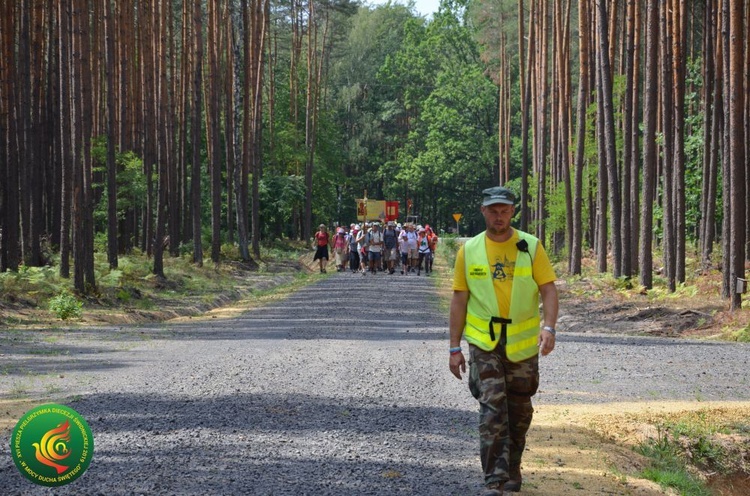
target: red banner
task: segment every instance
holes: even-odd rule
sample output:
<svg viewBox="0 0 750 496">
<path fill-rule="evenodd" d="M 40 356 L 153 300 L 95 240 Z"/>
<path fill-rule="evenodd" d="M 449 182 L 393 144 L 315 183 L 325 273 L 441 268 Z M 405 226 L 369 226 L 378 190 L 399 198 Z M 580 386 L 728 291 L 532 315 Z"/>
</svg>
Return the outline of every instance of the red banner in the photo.
<svg viewBox="0 0 750 496">
<path fill-rule="evenodd" d="M 386 221 L 397 220 L 399 216 L 399 201 L 386 201 Z"/>
</svg>

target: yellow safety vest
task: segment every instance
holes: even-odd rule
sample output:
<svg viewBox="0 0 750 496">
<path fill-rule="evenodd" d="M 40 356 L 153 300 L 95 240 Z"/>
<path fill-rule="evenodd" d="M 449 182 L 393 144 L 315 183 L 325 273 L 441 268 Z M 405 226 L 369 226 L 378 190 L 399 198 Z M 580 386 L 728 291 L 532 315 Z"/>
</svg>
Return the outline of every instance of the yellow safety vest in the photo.
<svg viewBox="0 0 750 496">
<path fill-rule="evenodd" d="M 539 289 L 533 278 L 532 266 L 538 239 L 524 232 L 517 230 L 520 240 L 525 240 L 528 245 L 528 252 L 519 251 L 516 258 L 508 319 L 500 317 L 492 276 L 492 268 L 489 263 L 485 246 L 486 231 L 467 241 L 464 248 L 466 278 L 469 294 L 464 335 L 467 341 L 486 351 L 492 351 L 504 337 L 506 354 L 509 360 L 517 362 L 527 359 L 538 354 L 538 338 L 540 321 L 539 310 Z"/>
</svg>

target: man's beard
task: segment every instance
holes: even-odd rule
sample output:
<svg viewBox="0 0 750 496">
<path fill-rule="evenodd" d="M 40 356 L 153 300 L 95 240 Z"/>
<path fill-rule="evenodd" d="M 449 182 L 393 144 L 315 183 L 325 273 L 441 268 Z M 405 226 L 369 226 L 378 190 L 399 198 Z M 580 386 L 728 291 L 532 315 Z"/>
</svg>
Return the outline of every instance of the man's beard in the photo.
<svg viewBox="0 0 750 496">
<path fill-rule="evenodd" d="M 502 228 L 498 228 L 493 225 L 492 225 L 488 227 L 488 231 L 492 234 L 497 236 L 502 235 L 508 233 L 510 229 L 510 225 L 507 225 Z"/>
</svg>

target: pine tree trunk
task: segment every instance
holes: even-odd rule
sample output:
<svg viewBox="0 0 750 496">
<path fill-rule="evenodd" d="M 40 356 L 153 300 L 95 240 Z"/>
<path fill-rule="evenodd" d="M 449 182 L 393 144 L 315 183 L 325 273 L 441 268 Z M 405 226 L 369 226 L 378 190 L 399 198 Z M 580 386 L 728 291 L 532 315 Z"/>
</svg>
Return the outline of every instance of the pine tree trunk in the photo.
<svg viewBox="0 0 750 496">
<path fill-rule="evenodd" d="M 211 180 L 211 220 L 212 230 L 211 259 L 215 265 L 219 265 L 221 252 L 221 207 L 222 179 L 220 144 L 220 112 L 219 89 L 221 85 L 219 70 L 218 35 L 218 2 L 214 0 L 208 3 L 208 23 L 207 42 L 209 77 L 207 82 L 208 92 L 206 117 L 207 121 L 207 142 L 210 143 L 209 150 L 209 168 Z"/>
<path fill-rule="evenodd" d="M 192 62 L 193 80 L 192 94 L 193 92 L 191 133 L 192 149 L 191 192 L 191 204 L 193 247 L 193 261 L 197 266 L 202 267 L 203 262 L 201 214 L 202 210 L 201 205 L 201 122 L 202 100 L 201 96 L 202 84 L 203 47 L 202 26 L 202 12 L 200 0 L 193 0 L 193 17 L 194 57 Z"/>
<path fill-rule="evenodd" d="M 658 101 L 658 13 L 658 0 L 646 0 L 646 44 L 644 81 L 643 162 L 643 200 L 641 206 L 640 239 L 639 254 L 640 284 L 647 289 L 651 289 L 653 284 L 653 256 L 652 252 L 653 232 L 653 206 L 655 198 L 657 150 L 656 141 L 657 107 Z"/>
<path fill-rule="evenodd" d="M 172 119 L 169 113 L 167 66 L 168 32 L 167 26 L 171 19 L 167 7 L 167 0 L 160 0 L 158 5 L 154 5 L 153 14 L 155 73 L 157 80 L 157 90 L 154 94 L 154 107 L 158 116 L 155 136 L 157 144 L 156 149 L 156 156 L 158 172 L 158 192 L 156 208 L 154 252 L 154 268 L 153 273 L 157 276 L 165 278 L 163 257 L 166 240 L 166 225 L 169 191 L 169 180 L 168 165 L 171 161 L 170 146 L 170 139 L 168 135 L 169 123 Z"/>
<path fill-rule="evenodd" d="M 635 44 L 636 0 L 628 0 L 627 7 L 625 42 L 625 92 L 623 96 L 623 109 L 622 113 L 623 127 L 623 162 L 622 187 L 623 195 L 626 199 L 632 194 L 633 170 L 631 166 L 633 149 L 632 142 L 634 137 L 632 129 L 634 123 L 633 116 L 634 93 L 636 85 L 634 59 Z M 632 216 L 631 211 L 633 204 L 629 201 L 624 201 L 622 215 L 622 275 L 629 277 L 633 275 L 631 263 L 632 259 L 632 237 L 628 234 L 632 232 Z"/>
<path fill-rule="evenodd" d="M 222 72 L 224 80 L 223 92 L 224 96 L 224 124 L 226 167 L 226 210 L 227 242 L 234 245 L 234 227 L 233 186 L 235 162 L 234 115 L 234 45 L 232 23 L 232 17 L 230 13 L 231 4 L 225 3 L 220 26 L 224 26 L 221 32 L 222 45 L 219 52 L 225 54 L 225 65 Z"/>
<path fill-rule="evenodd" d="M 248 210 L 249 206 L 249 176 L 253 161 L 252 155 L 253 151 L 252 102 L 253 75 L 250 62 L 252 58 L 253 48 L 247 38 L 251 36 L 252 31 L 251 14 L 251 0 L 243 0 L 243 34 L 244 56 L 243 64 L 244 70 L 243 96 L 242 100 L 243 110 L 242 164 L 238 170 L 239 174 L 235 178 L 237 221 L 240 257 L 246 262 L 250 260 L 249 245 L 249 238 L 250 218 Z"/>
<path fill-rule="evenodd" d="M 181 242 L 187 245 L 192 241 L 192 228 L 193 218 L 191 212 L 191 192 L 188 179 L 190 177 L 188 165 L 192 161 L 190 157 L 192 153 L 190 146 L 193 134 L 188 135 L 188 130 L 192 122 L 191 104 L 193 95 L 192 76 L 192 61 L 195 49 L 192 33 L 192 2 L 186 0 L 183 4 L 182 23 L 182 52 L 181 83 L 179 119 L 179 177 L 178 182 L 182 229 Z"/>
<path fill-rule="evenodd" d="M 731 215 L 729 236 L 730 254 L 730 298 L 732 310 L 740 310 L 742 303 L 742 294 L 737 287 L 740 279 L 745 279 L 746 241 L 746 204 L 747 200 L 746 179 L 748 165 L 745 160 L 745 129 L 744 118 L 746 93 L 744 68 L 745 60 L 744 53 L 747 30 L 744 17 L 745 13 L 745 0 L 731 0 L 729 10 L 729 91 L 728 95 L 729 105 L 729 126 L 728 130 L 730 166 L 730 194 L 724 198 L 731 197 Z"/>
<path fill-rule="evenodd" d="M 305 116 L 305 148 L 306 152 L 305 173 L 305 210 L 303 230 L 303 239 L 308 240 L 312 235 L 312 198 L 314 158 L 314 142 L 315 138 L 313 130 L 313 121 L 314 93 L 316 42 L 317 27 L 315 21 L 315 0 L 310 0 L 309 4 L 308 19 L 307 58 L 307 82 Z"/>
<path fill-rule="evenodd" d="M 674 143 L 673 168 L 673 204 L 674 236 L 675 245 L 674 250 L 674 278 L 676 283 L 685 283 L 686 234 L 685 176 L 685 111 L 687 28 L 687 16 L 685 0 L 672 0 L 671 8 L 673 35 L 673 56 L 672 77 L 674 102 L 673 103 Z"/>
<path fill-rule="evenodd" d="M 606 6 L 604 2 L 598 2 L 599 14 L 598 18 L 599 40 L 599 67 L 602 97 L 599 99 L 602 106 L 599 116 L 603 119 L 605 158 L 608 182 L 609 202 L 611 213 L 612 234 L 611 239 L 613 262 L 613 274 L 616 278 L 622 276 L 622 239 L 623 235 L 621 223 L 622 215 L 621 210 L 622 206 L 621 197 L 620 180 L 617 166 L 616 147 L 616 138 L 614 116 L 611 71 L 609 54 L 607 26 L 606 22 L 607 16 Z"/>
<path fill-rule="evenodd" d="M 630 167 L 630 192 L 629 197 L 632 204 L 630 210 L 631 221 L 630 226 L 631 271 L 630 275 L 635 275 L 639 273 L 640 217 L 641 192 L 640 173 L 641 168 L 640 137 L 641 132 L 640 127 L 641 123 L 639 109 L 641 108 L 640 101 L 640 74 L 641 46 L 642 42 L 641 29 L 642 24 L 641 19 L 642 5 L 641 0 L 634 0 L 634 31 L 633 42 L 634 46 L 632 63 L 633 67 L 633 80 L 631 115 L 631 131 L 632 135 L 631 144 L 631 159 L 629 164 L 625 163 L 625 167 Z"/>
<path fill-rule="evenodd" d="M 528 183 L 529 169 L 529 133 L 531 113 L 531 105 L 532 69 L 534 62 L 535 43 L 536 35 L 534 27 L 536 27 L 535 18 L 536 1 L 532 0 L 529 21 L 529 46 L 527 52 L 523 97 L 522 132 L 522 161 L 520 205 L 521 214 L 520 217 L 520 229 L 528 233 L 530 220 L 529 203 L 529 187 Z"/>
<path fill-rule="evenodd" d="M 116 269 L 118 265 L 118 228 L 117 205 L 117 169 L 115 149 L 116 145 L 116 131 L 115 76 L 114 16 L 111 2 L 105 2 L 106 69 L 107 97 L 107 181 L 108 203 L 108 228 L 107 232 L 108 246 L 108 260 L 110 269 Z"/>
<path fill-rule="evenodd" d="M 2 176 L 2 214 L 2 254 L 0 258 L 0 273 L 8 270 L 17 271 L 20 265 L 19 250 L 20 245 L 19 179 L 19 168 L 20 164 L 17 121 L 13 116 L 18 106 L 17 74 L 16 59 L 14 52 L 15 40 L 14 33 L 15 19 L 14 2 L 3 2 L 0 18 L 2 49 L 0 66 L 2 70 L 0 78 L 0 124 L 4 129 L 0 137 L 5 143 L 0 158 L 5 164 L 5 172 Z"/>
<path fill-rule="evenodd" d="M 579 0 L 579 51 L 580 55 L 579 66 L 579 87 L 577 103 L 577 121 L 574 189 L 573 196 L 573 219 L 572 224 L 573 232 L 569 263 L 569 271 L 575 275 L 581 274 L 582 266 L 583 222 L 582 216 L 583 212 L 583 176 L 585 156 L 586 126 L 586 113 L 589 91 L 588 85 L 589 75 L 589 40 L 587 27 L 589 23 L 588 8 L 589 0 Z"/>
<path fill-rule="evenodd" d="M 673 35 L 669 4 L 666 1 L 662 3 L 660 11 L 661 57 L 660 87 L 663 143 L 662 148 L 662 181 L 663 239 L 663 247 L 664 265 L 668 286 L 671 292 L 676 291 L 676 244 L 674 188 L 674 147 L 675 139 L 673 123 L 674 115 L 672 73 L 673 50 L 672 43 Z"/>
</svg>

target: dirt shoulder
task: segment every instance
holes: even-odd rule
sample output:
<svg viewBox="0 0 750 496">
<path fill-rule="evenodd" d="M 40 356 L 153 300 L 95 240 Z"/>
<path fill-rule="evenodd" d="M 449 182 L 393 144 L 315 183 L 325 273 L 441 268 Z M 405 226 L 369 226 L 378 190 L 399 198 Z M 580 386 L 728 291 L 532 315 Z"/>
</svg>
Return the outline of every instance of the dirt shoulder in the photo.
<svg viewBox="0 0 750 496">
<path fill-rule="evenodd" d="M 714 418 L 745 419 L 750 418 L 750 402 L 650 402 L 646 403 L 616 403 L 597 405 L 558 405 L 537 407 L 527 445 L 528 450 L 524 458 L 524 475 L 530 484 L 524 486 L 524 494 L 535 495 L 572 494 L 595 495 L 603 494 L 622 495 L 640 495 L 677 494 L 641 477 L 640 473 L 651 464 L 650 460 L 633 450 L 636 446 L 648 439 L 655 439 L 659 434 L 656 426 L 667 420 L 672 420 L 694 413 Z M 750 494 L 750 482 L 746 473 L 736 472 L 725 475 L 708 471 L 695 473 L 698 477 L 707 482 L 715 494 L 725 496 Z M 727 444 L 737 451 L 736 458 L 748 461 L 748 436 L 741 439 L 726 440 Z"/>
</svg>

